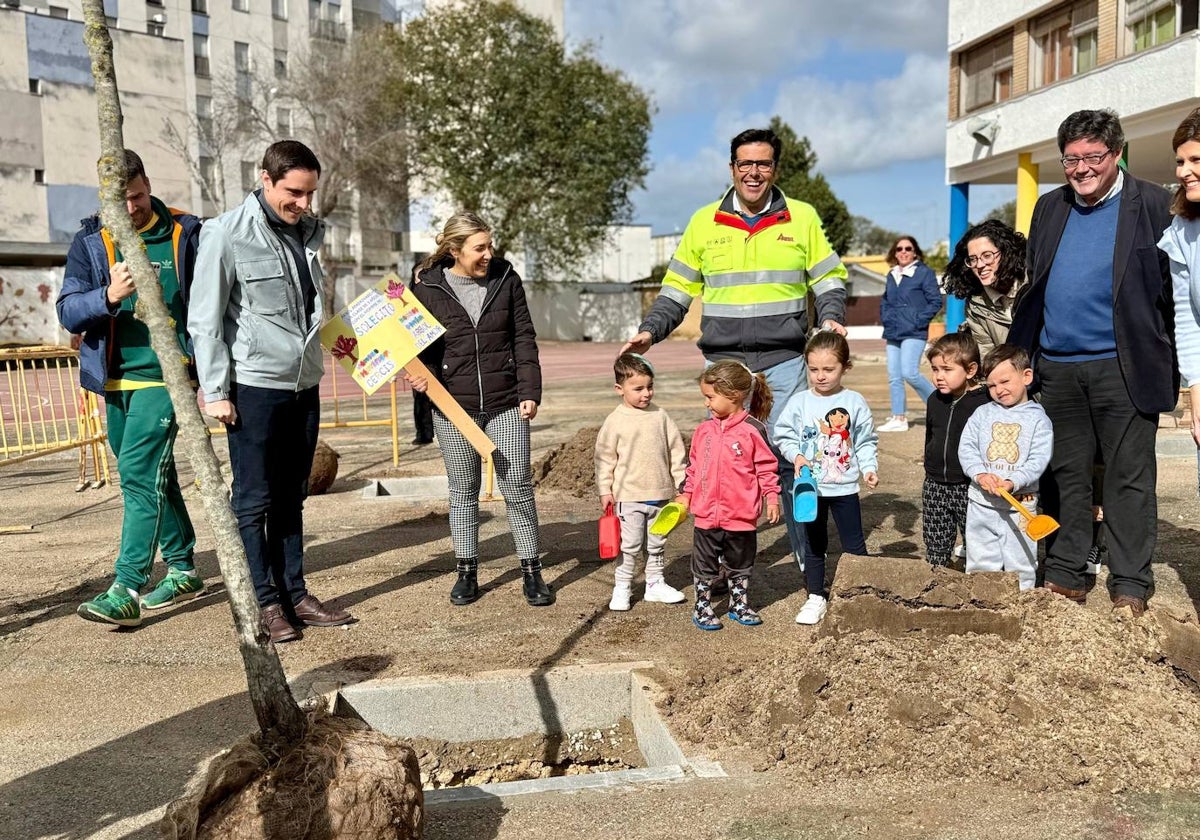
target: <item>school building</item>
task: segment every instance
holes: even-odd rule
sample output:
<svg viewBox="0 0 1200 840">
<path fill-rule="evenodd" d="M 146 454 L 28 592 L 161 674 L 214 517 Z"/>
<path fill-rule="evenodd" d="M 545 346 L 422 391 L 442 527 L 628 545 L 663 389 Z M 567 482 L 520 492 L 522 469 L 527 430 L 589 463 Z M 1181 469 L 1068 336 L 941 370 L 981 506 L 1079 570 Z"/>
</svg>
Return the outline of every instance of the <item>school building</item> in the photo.
<svg viewBox="0 0 1200 840">
<path fill-rule="evenodd" d="M 1200 0 L 1073 0 L 1053 2 L 1010 0 L 949 0 L 949 69 L 946 171 L 951 193 L 951 248 L 968 226 L 971 184 L 1015 184 L 1017 189 L 1017 227 L 1026 233 L 1040 188 L 1065 182 L 1055 133 L 1062 119 L 1075 110 L 1111 108 L 1119 115 L 1127 138 L 1126 160 L 1130 171 L 1145 179 L 1164 184 L 1174 183 L 1174 154 L 1169 139 L 1183 116 L 1200 103 Z"/>
</svg>

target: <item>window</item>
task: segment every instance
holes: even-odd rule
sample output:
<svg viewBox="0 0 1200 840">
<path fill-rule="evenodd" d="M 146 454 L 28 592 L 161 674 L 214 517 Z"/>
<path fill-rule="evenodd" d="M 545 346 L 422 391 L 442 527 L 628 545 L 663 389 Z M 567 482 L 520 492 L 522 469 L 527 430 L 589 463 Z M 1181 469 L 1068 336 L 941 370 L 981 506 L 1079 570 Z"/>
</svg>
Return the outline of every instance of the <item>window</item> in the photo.
<svg viewBox="0 0 1200 840">
<path fill-rule="evenodd" d="M 208 15 L 208 5 L 207 0 L 191 0 L 191 8 L 194 13 Z"/>
<path fill-rule="evenodd" d="M 1031 29 L 1032 40 L 1030 80 L 1032 88 L 1050 84 L 1094 68 L 1097 62 L 1098 0 L 1085 0 L 1063 6 L 1052 13 L 1037 20 Z"/>
<path fill-rule="evenodd" d="M 146 0 L 147 6 L 156 6 L 160 8 L 164 6 L 164 0 Z"/>
<path fill-rule="evenodd" d="M 251 68 L 250 57 L 250 45 L 242 42 L 235 42 L 234 47 L 235 69 L 237 73 L 242 74 L 249 73 Z"/>
<path fill-rule="evenodd" d="M 276 111 L 276 130 L 278 135 L 282 138 L 286 138 L 292 136 L 292 116 L 290 108 L 278 107 Z"/>
<path fill-rule="evenodd" d="M 42 89 L 41 80 L 38 78 L 29 78 L 29 92 L 34 95 L 41 96 L 42 94 Z"/>
<path fill-rule="evenodd" d="M 287 77 L 288 71 L 288 54 L 287 50 L 281 49 L 274 49 L 274 74 L 276 78 L 282 79 Z"/>
<path fill-rule="evenodd" d="M 69 19 L 69 10 L 65 7 L 50 5 L 48 9 L 49 16 L 54 18 L 65 19 Z"/>
<path fill-rule="evenodd" d="M 212 98 L 209 96 L 198 95 L 196 98 L 196 114 L 201 143 L 212 139 L 213 131 L 213 123 Z"/>
<path fill-rule="evenodd" d="M 1167 42 L 1177 36 L 1177 0 L 1126 0 L 1126 42 L 1128 52 L 1138 52 Z"/>
<path fill-rule="evenodd" d="M 1005 32 L 1002 36 L 968 51 L 962 56 L 961 63 L 962 82 L 960 94 L 963 112 L 969 112 L 1010 98 L 1012 94 L 1012 32 Z"/>
<path fill-rule="evenodd" d="M 146 29 L 148 35 L 160 37 L 164 36 L 165 26 L 165 16 L 161 14 L 154 14 L 147 20 Z"/>
<path fill-rule="evenodd" d="M 254 191 L 257 187 L 259 179 L 259 170 L 257 164 L 253 161 L 248 161 L 242 160 L 240 167 L 241 179 L 243 191 L 248 193 Z"/>
<path fill-rule="evenodd" d="M 311 21 L 314 21 L 322 19 L 322 5 L 321 0 L 309 0 L 309 17 Z"/>
<path fill-rule="evenodd" d="M 199 77 L 210 77 L 209 54 L 209 44 L 207 35 L 193 33 L 194 69 L 195 75 Z"/>
<path fill-rule="evenodd" d="M 43 169 L 33 169 L 33 174 L 34 184 L 45 185 L 45 174 Z"/>
<path fill-rule="evenodd" d="M 287 0 L 272 0 L 272 14 L 274 18 L 284 20 L 288 18 Z"/>
<path fill-rule="evenodd" d="M 244 12 L 249 12 L 249 0 L 232 0 L 232 7 L 233 11 Z"/>
</svg>

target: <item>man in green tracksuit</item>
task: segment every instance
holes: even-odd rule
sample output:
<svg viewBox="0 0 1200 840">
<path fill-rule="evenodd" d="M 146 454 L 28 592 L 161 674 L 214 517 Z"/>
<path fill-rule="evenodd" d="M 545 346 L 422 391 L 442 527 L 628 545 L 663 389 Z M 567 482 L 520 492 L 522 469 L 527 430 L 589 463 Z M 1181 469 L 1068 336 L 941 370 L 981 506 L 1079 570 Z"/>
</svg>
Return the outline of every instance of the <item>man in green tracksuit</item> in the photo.
<svg viewBox="0 0 1200 840">
<path fill-rule="evenodd" d="M 165 387 L 159 358 L 151 348 L 147 326 L 133 315 L 138 290 L 109 233 L 95 216 L 85 219 L 69 250 L 62 290 L 56 304 L 59 320 L 68 331 L 83 334 L 80 350 L 80 378 L 82 387 L 105 396 L 108 438 L 118 461 L 124 511 L 115 582 L 108 590 L 80 606 L 77 613 L 86 620 L 129 626 L 141 624 L 141 610 L 165 607 L 200 594 L 205 589 L 193 563 L 195 536 L 180 490 L 172 450 L 177 431 L 175 415 Z M 187 294 L 201 225 L 196 217 L 170 208 L 153 196 L 140 156 L 126 149 L 126 206 L 158 277 L 179 341 L 180 353 L 163 363 L 189 365 L 186 313 Z M 159 549 L 168 568 L 167 575 L 145 597 L 138 594 L 149 581 L 153 560 Z"/>
</svg>

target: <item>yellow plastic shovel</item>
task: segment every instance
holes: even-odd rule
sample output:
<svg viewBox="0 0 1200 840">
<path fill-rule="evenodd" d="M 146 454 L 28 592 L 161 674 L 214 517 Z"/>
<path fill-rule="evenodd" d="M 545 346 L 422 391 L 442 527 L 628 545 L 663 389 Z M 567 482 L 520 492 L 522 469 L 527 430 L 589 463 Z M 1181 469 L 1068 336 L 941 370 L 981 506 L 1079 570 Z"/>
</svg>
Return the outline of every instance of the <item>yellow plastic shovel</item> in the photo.
<svg viewBox="0 0 1200 840">
<path fill-rule="evenodd" d="M 1060 527 L 1059 523 L 1048 515 L 1031 513 L 1028 509 L 1007 491 L 1002 488 L 998 488 L 1000 493 L 1025 519 L 1025 532 L 1033 540 L 1040 541 L 1055 531 Z"/>
</svg>

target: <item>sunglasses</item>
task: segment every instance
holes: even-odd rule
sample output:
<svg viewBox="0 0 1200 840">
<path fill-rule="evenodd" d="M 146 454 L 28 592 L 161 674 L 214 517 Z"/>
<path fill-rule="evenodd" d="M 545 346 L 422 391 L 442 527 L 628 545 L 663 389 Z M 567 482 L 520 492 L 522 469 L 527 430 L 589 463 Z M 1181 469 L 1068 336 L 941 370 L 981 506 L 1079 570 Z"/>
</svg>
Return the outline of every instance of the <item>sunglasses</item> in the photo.
<svg viewBox="0 0 1200 840">
<path fill-rule="evenodd" d="M 914 250 L 913 246 L 897 246 L 895 249 L 896 252 L 913 252 Z"/>
</svg>

